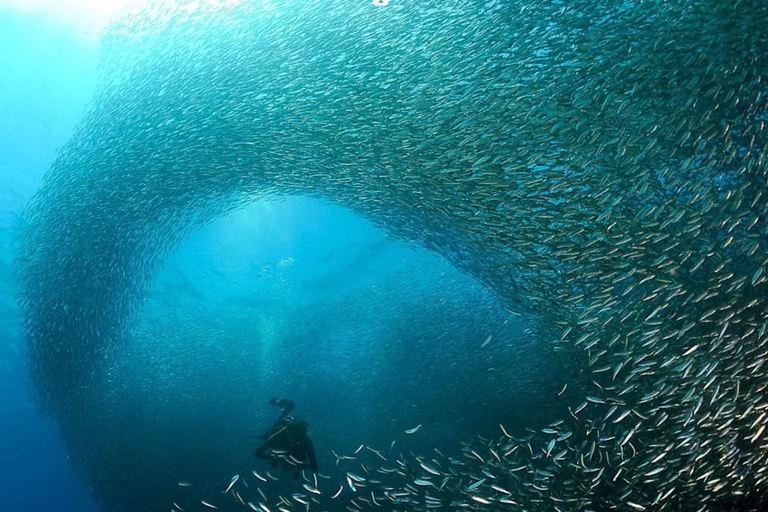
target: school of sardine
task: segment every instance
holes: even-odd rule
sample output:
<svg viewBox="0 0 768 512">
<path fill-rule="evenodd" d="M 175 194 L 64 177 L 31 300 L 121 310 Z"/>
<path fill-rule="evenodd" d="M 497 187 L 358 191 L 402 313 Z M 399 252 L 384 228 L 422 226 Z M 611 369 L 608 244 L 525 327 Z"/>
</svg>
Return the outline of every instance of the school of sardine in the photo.
<svg viewBox="0 0 768 512">
<path fill-rule="evenodd" d="M 141 297 L 165 257 L 197 227 L 244 203 L 276 195 L 298 194 L 324 198 L 439 253 L 493 291 L 509 310 L 522 314 L 538 332 L 559 332 L 551 344 L 580 362 L 591 384 L 582 401 L 549 426 L 520 439 L 499 428 L 498 437 L 467 440 L 462 459 L 370 447 L 366 461 L 341 459 L 347 478 L 332 482 L 304 474 L 304 491 L 286 497 L 253 492 L 269 476 L 234 475 L 224 494 L 170 507 L 184 512 L 206 509 L 280 511 L 331 510 L 342 499 L 340 510 L 643 510 L 654 511 L 761 510 L 768 487 L 768 408 L 766 366 L 768 359 L 768 131 L 768 4 L 761 0 L 510 1 L 494 0 L 330 1 L 322 2 L 158 2 L 120 17 L 103 35 L 102 81 L 92 104 L 26 212 L 17 259 L 32 378 L 40 407 L 62 421 L 86 407 L 100 368 L 139 314 Z M 417 421 L 408 433 L 419 436 Z"/>
</svg>

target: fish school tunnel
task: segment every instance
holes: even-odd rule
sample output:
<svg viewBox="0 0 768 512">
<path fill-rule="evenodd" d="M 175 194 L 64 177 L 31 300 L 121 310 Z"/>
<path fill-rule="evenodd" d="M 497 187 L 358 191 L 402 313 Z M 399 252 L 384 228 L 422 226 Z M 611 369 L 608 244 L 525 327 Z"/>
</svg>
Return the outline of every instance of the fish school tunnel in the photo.
<svg viewBox="0 0 768 512">
<path fill-rule="evenodd" d="M 15 262 L 36 406 L 57 421 L 75 468 L 104 510 L 457 510 L 761 510 L 766 483 L 766 243 L 766 35 L 767 7 L 754 0 L 726 6 L 718 2 L 537 3 L 437 1 L 407 2 L 162 2 L 123 13 L 103 33 L 100 83 L 92 103 L 26 211 Z M 256 459 L 253 450 L 281 412 L 267 403 L 276 396 L 293 400 L 317 451 L 317 472 Z"/>
</svg>

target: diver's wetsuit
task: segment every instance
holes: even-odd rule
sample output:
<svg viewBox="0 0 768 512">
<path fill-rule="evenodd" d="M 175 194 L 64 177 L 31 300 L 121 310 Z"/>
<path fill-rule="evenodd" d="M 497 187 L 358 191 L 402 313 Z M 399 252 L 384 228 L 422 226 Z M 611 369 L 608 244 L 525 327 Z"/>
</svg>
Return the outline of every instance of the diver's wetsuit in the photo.
<svg viewBox="0 0 768 512">
<path fill-rule="evenodd" d="M 317 471 L 317 462 L 313 444 L 307 433 L 308 423 L 303 419 L 289 416 L 295 405 L 293 401 L 285 399 L 273 399 L 268 402 L 281 408 L 281 415 L 265 435 L 260 437 L 265 440 L 255 451 L 255 457 L 270 460 L 276 466 L 279 458 L 283 459 L 286 463 L 297 466 L 309 466 L 312 470 Z M 281 451 L 281 458 L 274 451 Z"/>
</svg>

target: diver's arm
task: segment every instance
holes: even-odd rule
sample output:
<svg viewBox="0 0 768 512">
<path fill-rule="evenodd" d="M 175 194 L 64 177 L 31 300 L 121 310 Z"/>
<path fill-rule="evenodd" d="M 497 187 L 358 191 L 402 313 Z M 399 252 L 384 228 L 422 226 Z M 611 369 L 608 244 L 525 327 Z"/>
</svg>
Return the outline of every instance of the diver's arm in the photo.
<svg viewBox="0 0 768 512">
<path fill-rule="evenodd" d="M 258 447 L 254 453 L 255 457 L 263 459 L 273 459 L 273 455 L 270 453 L 266 453 L 269 448 L 267 441 Z"/>
<path fill-rule="evenodd" d="M 266 436 L 268 438 L 272 436 L 283 428 L 284 428 L 284 419 L 281 415 L 281 417 L 277 418 L 274 423 L 272 427 L 267 431 Z"/>
<path fill-rule="evenodd" d="M 283 418 L 279 417 L 275 422 L 268 430 L 265 434 L 253 436 L 258 439 L 267 440 L 276 433 L 283 427 Z"/>
</svg>

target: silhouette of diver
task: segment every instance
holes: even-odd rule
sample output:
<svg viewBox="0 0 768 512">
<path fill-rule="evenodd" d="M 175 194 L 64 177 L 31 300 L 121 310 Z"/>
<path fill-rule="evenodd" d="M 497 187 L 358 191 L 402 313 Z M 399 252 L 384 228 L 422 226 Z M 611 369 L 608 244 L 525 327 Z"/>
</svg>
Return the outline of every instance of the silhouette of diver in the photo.
<svg viewBox="0 0 768 512">
<path fill-rule="evenodd" d="M 298 467 L 295 476 L 298 477 L 300 468 L 308 467 L 315 471 L 317 470 L 317 462 L 313 444 L 307 433 L 308 423 L 301 418 L 289 415 L 295 406 L 294 402 L 288 399 L 272 398 L 267 402 L 281 409 L 281 415 L 264 435 L 255 437 L 265 440 L 255 451 L 254 456 L 263 459 L 270 460 L 273 467 L 277 467 L 279 460 L 291 466 Z"/>
</svg>

